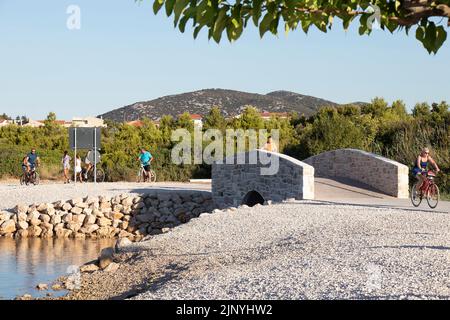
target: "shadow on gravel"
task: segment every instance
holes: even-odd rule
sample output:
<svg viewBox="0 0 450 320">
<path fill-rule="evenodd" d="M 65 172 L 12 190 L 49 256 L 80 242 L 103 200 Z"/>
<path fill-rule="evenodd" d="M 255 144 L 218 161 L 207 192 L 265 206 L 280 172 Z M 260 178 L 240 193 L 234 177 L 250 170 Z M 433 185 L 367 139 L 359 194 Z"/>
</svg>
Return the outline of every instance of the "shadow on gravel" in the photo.
<svg viewBox="0 0 450 320">
<path fill-rule="evenodd" d="M 401 249 L 405 248 L 410 249 L 424 249 L 443 250 L 450 250 L 450 247 L 440 246 L 430 246 L 422 245 L 424 246 L 418 245 L 402 245 L 398 246 L 376 246 L 370 247 L 368 248 L 375 249 L 384 248 Z"/>
<path fill-rule="evenodd" d="M 119 295 L 111 298 L 111 300 L 120 300 L 129 299 L 148 291 L 156 291 L 162 287 L 167 283 L 175 279 L 179 278 L 179 274 L 189 269 L 187 268 L 189 267 L 180 265 L 174 263 L 166 266 L 163 274 L 156 278 L 150 277 L 143 278 L 140 284 L 132 287 L 130 290 Z"/>
<path fill-rule="evenodd" d="M 430 209 L 408 208 L 401 207 L 397 206 L 388 205 L 372 204 L 374 205 L 368 204 L 349 203 L 345 202 L 339 202 L 320 200 L 312 200 L 315 202 L 307 203 L 299 202 L 298 204 L 306 205 L 310 204 L 311 205 L 345 205 L 359 207 L 363 207 L 381 209 L 393 209 L 412 212 L 427 212 L 434 213 L 449 214 L 449 212 Z M 295 205 L 295 202 L 291 203 Z"/>
</svg>

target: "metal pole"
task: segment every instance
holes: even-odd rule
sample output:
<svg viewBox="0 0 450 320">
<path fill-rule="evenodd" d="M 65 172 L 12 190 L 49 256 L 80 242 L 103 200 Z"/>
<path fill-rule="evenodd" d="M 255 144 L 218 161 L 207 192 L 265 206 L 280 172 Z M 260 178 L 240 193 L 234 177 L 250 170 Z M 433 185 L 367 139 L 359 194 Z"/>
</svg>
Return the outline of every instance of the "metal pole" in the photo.
<svg viewBox="0 0 450 320">
<path fill-rule="evenodd" d="M 96 157 L 97 149 L 97 140 L 96 142 L 97 136 L 97 129 L 98 128 L 94 127 L 94 182 L 96 185 L 97 181 L 97 155 Z"/>
<path fill-rule="evenodd" d="M 77 130 L 75 126 L 74 131 L 74 162 L 75 166 L 74 167 L 74 184 L 76 184 L 77 180 L 76 166 L 77 156 Z"/>
</svg>

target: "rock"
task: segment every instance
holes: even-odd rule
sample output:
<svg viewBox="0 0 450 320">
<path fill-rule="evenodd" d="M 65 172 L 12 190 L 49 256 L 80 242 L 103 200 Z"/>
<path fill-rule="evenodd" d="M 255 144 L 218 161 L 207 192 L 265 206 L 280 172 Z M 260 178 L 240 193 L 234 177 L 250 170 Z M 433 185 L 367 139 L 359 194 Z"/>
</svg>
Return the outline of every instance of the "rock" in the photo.
<svg viewBox="0 0 450 320">
<path fill-rule="evenodd" d="M 27 214 L 22 212 L 21 213 L 17 213 L 17 220 L 18 222 L 22 221 L 26 222 L 27 220 Z M 1 217 L 0 219 L 1 221 Z"/>
<path fill-rule="evenodd" d="M 51 289 L 55 291 L 59 291 L 63 289 L 63 286 L 61 284 L 55 283 L 57 284 L 53 284 L 51 287 Z"/>
<path fill-rule="evenodd" d="M 64 214 L 62 217 L 62 221 L 66 223 L 68 223 L 72 222 L 73 217 L 72 213 L 66 213 L 68 214 Z"/>
<path fill-rule="evenodd" d="M 119 220 L 121 220 L 123 217 L 125 215 L 119 212 L 113 212 L 112 217 L 112 219 Z"/>
<path fill-rule="evenodd" d="M 110 232 L 109 227 L 105 226 L 107 227 L 100 227 L 96 232 L 98 237 L 102 238 L 106 238 L 109 237 Z"/>
<path fill-rule="evenodd" d="M 102 250 L 99 259 L 99 265 L 100 269 L 104 269 L 113 262 L 114 250 L 112 247 L 109 247 Z"/>
<path fill-rule="evenodd" d="M 128 197 L 124 199 L 121 202 L 122 205 L 125 206 L 131 207 L 133 204 L 133 197 Z"/>
<path fill-rule="evenodd" d="M 36 287 L 37 289 L 42 291 L 43 290 L 48 290 L 48 285 L 46 284 L 40 283 L 42 284 L 38 284 Z"/>
<path fill-rule="evenodd" d="M 72 209 L 72 205 L 70 203 L 66 202 L 62 207 L 62 210 L 66 211 L 70 211 Z"/>
<path fill-rule="evenodd" d="M 47 223 L 49 223 L 51 219 L 51 217 L 49 215 L 45 214 L 41 214 L 39 218 L 42 222 Z"/>
<path fill-rule="evenodd" d="M 24 204 L 19 204 L 14 208 L 14 212 L 18 214 L 22 213 L 27 214 L 28 210 L 29 210 L 29 206 L 28 206 Z"/>
<path fill-rule="evenodd" d="M 0 235 L 4 235 L 10 233 L 12 233 L 16 231 L 16 223 L 12 220 L 5 220 L 0 226 Z"/>
<path fill-rule="evenodd" d="M 120 225 L 119 226 L 121 229 L 126 230 L 128 228 L 129 224 L 129 222 L 127 221 L 122 221 Z"/>
<path fill-rule="evenodd" d="M 29 237 L 38 237 L 40 236 L 42 232 L 42 228 L 36 225 L 32 225 L 27 229 Z"/>
<path fill-rule="evenodd" d="M 94 272 L 99 270 L 99 268 L 96 264 L 92 263 L 90 264 L 84 265 L 80 267 L 80 272 Z"/>
<path fill-rule="evenodd" d="M 105 271 L 103 272 L 108 272 L 112 273 L 117 271 L 119 269 L 119 265 L 120 264 L 116 263 L 113 262 L 108 265 L 108 266 L 103 269 Z"/>
<path fill-rule="evenodd" d="M 87 196 L 84 200 L 84 202 L 88 204 L 88 205 L 99 202 L 99 198 L 97 197 L 91 196 Z"/>
<path fill-rule="evenodd" d="M 144 214 L 136 216 L 136 220 L 140 222 L 147 223 L 152 221 L 153 219 L 153 215 L 151 214 Z"/>
<path fill-rule="evenodd" d="M 28 230 L 22 229 L 20 230 L 19 230 L 15 233 L 15 237 L 18 238 L 27 238 L 29 234 Z"/>
<path fill-rule="evenodd" d="M 87 215 L 91 215 L 93 211 L 93 209 L 91 208 L 86 208 L 83 210 L 83 214 Z"/>
<path fill-rule="evenodd" d="M 86 217 L 87 216 L 83 214 L 79 214 L 75 216 L 73 216 L 72 220 L 75 222 L 82 224 L 83 224 Z"/>
<path fill-rule="evenodd" d="M 86 217 L 84 221 L 84 226 L 86 226 L 90 225 L 95 224 L 95 223 L 97 219 L 95 215 L 90 215 L 86 216 Z"/>
<path fill-rule="evenodd" d="M 22 296 L 20 296 L 15 299 L 17 300 L 32 300 L 32 296 L 29 294 L 25 294 Z"/>
<path fill-rule="evenodd" d="M 40 215 L 39 211 L 33 210 L 29 212 L 27 216 L 27 220 L 28 222 L 32 220 L 33 219 L 39 219 Z"/>
<path fill-rule="evenodd" d="M 163 233 L 167 233 L 172 229 L 165 227 L 161 229 L 161 232 Z"/>
<path fill-rule="evenodd" d="M 110 219 L 104 218 L 98 218 L 97 220 L 97 224 L 101 227 L 110 226 L 112 223 Z"/>
<path fill-rule="evenodd" d="M 61 220 L 61 216 L 60 214 L 56 214 L 52 216 L 50 222 L 51 223 L 54 225 L 57 225 L 61 223 L 62 219 Z"/>
<path fill-rule="evenodd" d="M 76 232 L 78 233 L 74 233 L 73 236 L 75 239 L 85 239 L 86 237 L 86 235 L 80 232 Z"/>
<path fill-rule="evenodd" d="M 17 228 L 20 230 L 24 230 L 28 229 L 29 225 L 26 221 L 21 221 L 17 222 Z"/>
<path fill-rule="evenodd" d="M 90 234 L 94 232 L 100 228 L 98 225 L 94 224 L 90 225 L 85 227 L 87 235 L 88 234 Z"/>
<path fill-rule="evenodd" d="M 126 247 L 132 244 L 132 243 L 128 238 L 124 237 L 116 241 L 115 247 L 115 251 L 118 252 L 119 252 L 125 248 Z M 119 235 L 120 237 L 120 232 Z"/>
<path fill-rule="evenodd" d="M 82 213 L 83 211 L 83 209 L 79 207 L 74 207 L 69 211 L 72 213 L 76 215 L 78 215 Z"/>
<path fill-rule="evenodd" d="M 211 214 L 206 212 L 204 213 L 202 213 L 198 216 L 201 218 L 205 217 L 209 217 Z"/>
<path fill-rule="evenodd" d="M 32 226 L 37 226 L 41 224 L 41 220 L 33 217 L 29 222 Z"/>
<path fill-rule="evenodd" d="M 72 206 L 76 206 L 78 204 L 83 203 L 83 199 L 80 197 L 76 198 L 75 198 L 69 201 Z"/>
<path fill-rule="evenodd" d="M 214 214 L 218 214 L 223 213 L 223 211 L 219 209 L 215 209 L 215 211 L 214 209 L 212 213 Z"/>
</svg>

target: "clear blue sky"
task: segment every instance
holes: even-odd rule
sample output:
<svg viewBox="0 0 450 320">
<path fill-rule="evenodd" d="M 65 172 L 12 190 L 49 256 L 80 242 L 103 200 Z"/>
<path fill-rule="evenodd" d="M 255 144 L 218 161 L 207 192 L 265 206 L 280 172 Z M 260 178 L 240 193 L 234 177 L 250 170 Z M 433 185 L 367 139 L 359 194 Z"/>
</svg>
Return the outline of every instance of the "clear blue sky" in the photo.
<svg viewBox="0 0 450 320">
<path fill-rule="evenodd" d="M 69 119 L 75 116 L 96 115 L 137 101 L 148 100 L 162 96 L 207 88 L 223 88 L 262 93 L 283 89 L 319 97 L 342 103 L 354 101 L 368 101 L 378 95 L 390 100 L 403 99 L 409 108 L 416 102 L 450 100 L 450 50 L 447 42 L 436 56 L 429 55 L 412 34 L 408 37 L 403 33 L 393 34 L 377 30 L 369 37 L 360 37 L 355 28 L 346 33 L 337 25 L 327 35 L 315 30 L 306 36 L 300 31 L 276 37 L 269 34 L 261 40 L 254 28 L 247 30 L 239 40 L 232 44 L 225 41 L 220 45 L 208 40 L 204 29 L 196 41 L 190 33 L 180 34 L 162 11 L 157 17 L 151 10 L 153 1 L 144 0 L 143 5 L 130 0 L 70 0 L 0 0 L 0 113 L 6 112 L 12 116 L 25 114 L 35 119 L 44 118 L 49 111 L 55 111 L 59 118 Z M 67 6 L 75 4 L 81 8 L 81 30 L 71 31 L 66 28 Z"/>
</svg>

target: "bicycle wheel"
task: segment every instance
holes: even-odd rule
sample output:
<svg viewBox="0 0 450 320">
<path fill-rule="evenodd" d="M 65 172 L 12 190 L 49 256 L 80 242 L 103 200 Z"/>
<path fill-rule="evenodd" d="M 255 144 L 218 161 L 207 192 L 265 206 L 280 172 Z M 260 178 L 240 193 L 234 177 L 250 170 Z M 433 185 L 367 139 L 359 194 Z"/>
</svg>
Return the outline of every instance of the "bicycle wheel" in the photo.
<svg viewBox="0 0 450 320">
<path fill-rule="evenodd" d="M 137 175 L 137 183 L 141 183 L 142 181 L 142 170 L 139 170 L 138 174 Z"/>
<path fill-rule="evenodd" d="M 418 207 L 420 204 L 422 200 L 422 197 L 419 190 L 417 190 L 417 188 L 419 184 L 419 181 L 412 186 L 410 194 L 411 201 L 413 205 L 413 206 Z"/>
<path fill-rule="evenodd" d="M 20 185 L 24 185 L 26 183 L 26 179 L 24 173 L 20 178 Z"/>
<path fill-rule="evenodd" d="M 152 169 L 149 173 L 150 179 L 149 178 L 150 182 L 156 182 L 156 174 Z"/>
<path fill-rule="evenodd" d="M 33 176 L 33 180 L 32 180 L 34 185 L 39 185 L 40 181 L 39 174 L 36 172 L 34 172 Z"/>
<path fill-rule="evenodd" d="M 428 189 L 427 192 L 427 202 L 429 206 L 429 207 L 435 209 L 438 204 L 440 196 L 438 186 L 435 184 L 431 184 Z"/>
<path fill-rule="evenodd" d="M 105 178 L 105 174 L 103 170 L 98 168 L 96 174 L 97 177 L 96 181 L 101 183 L 104 182 Z"/>
</svg>

